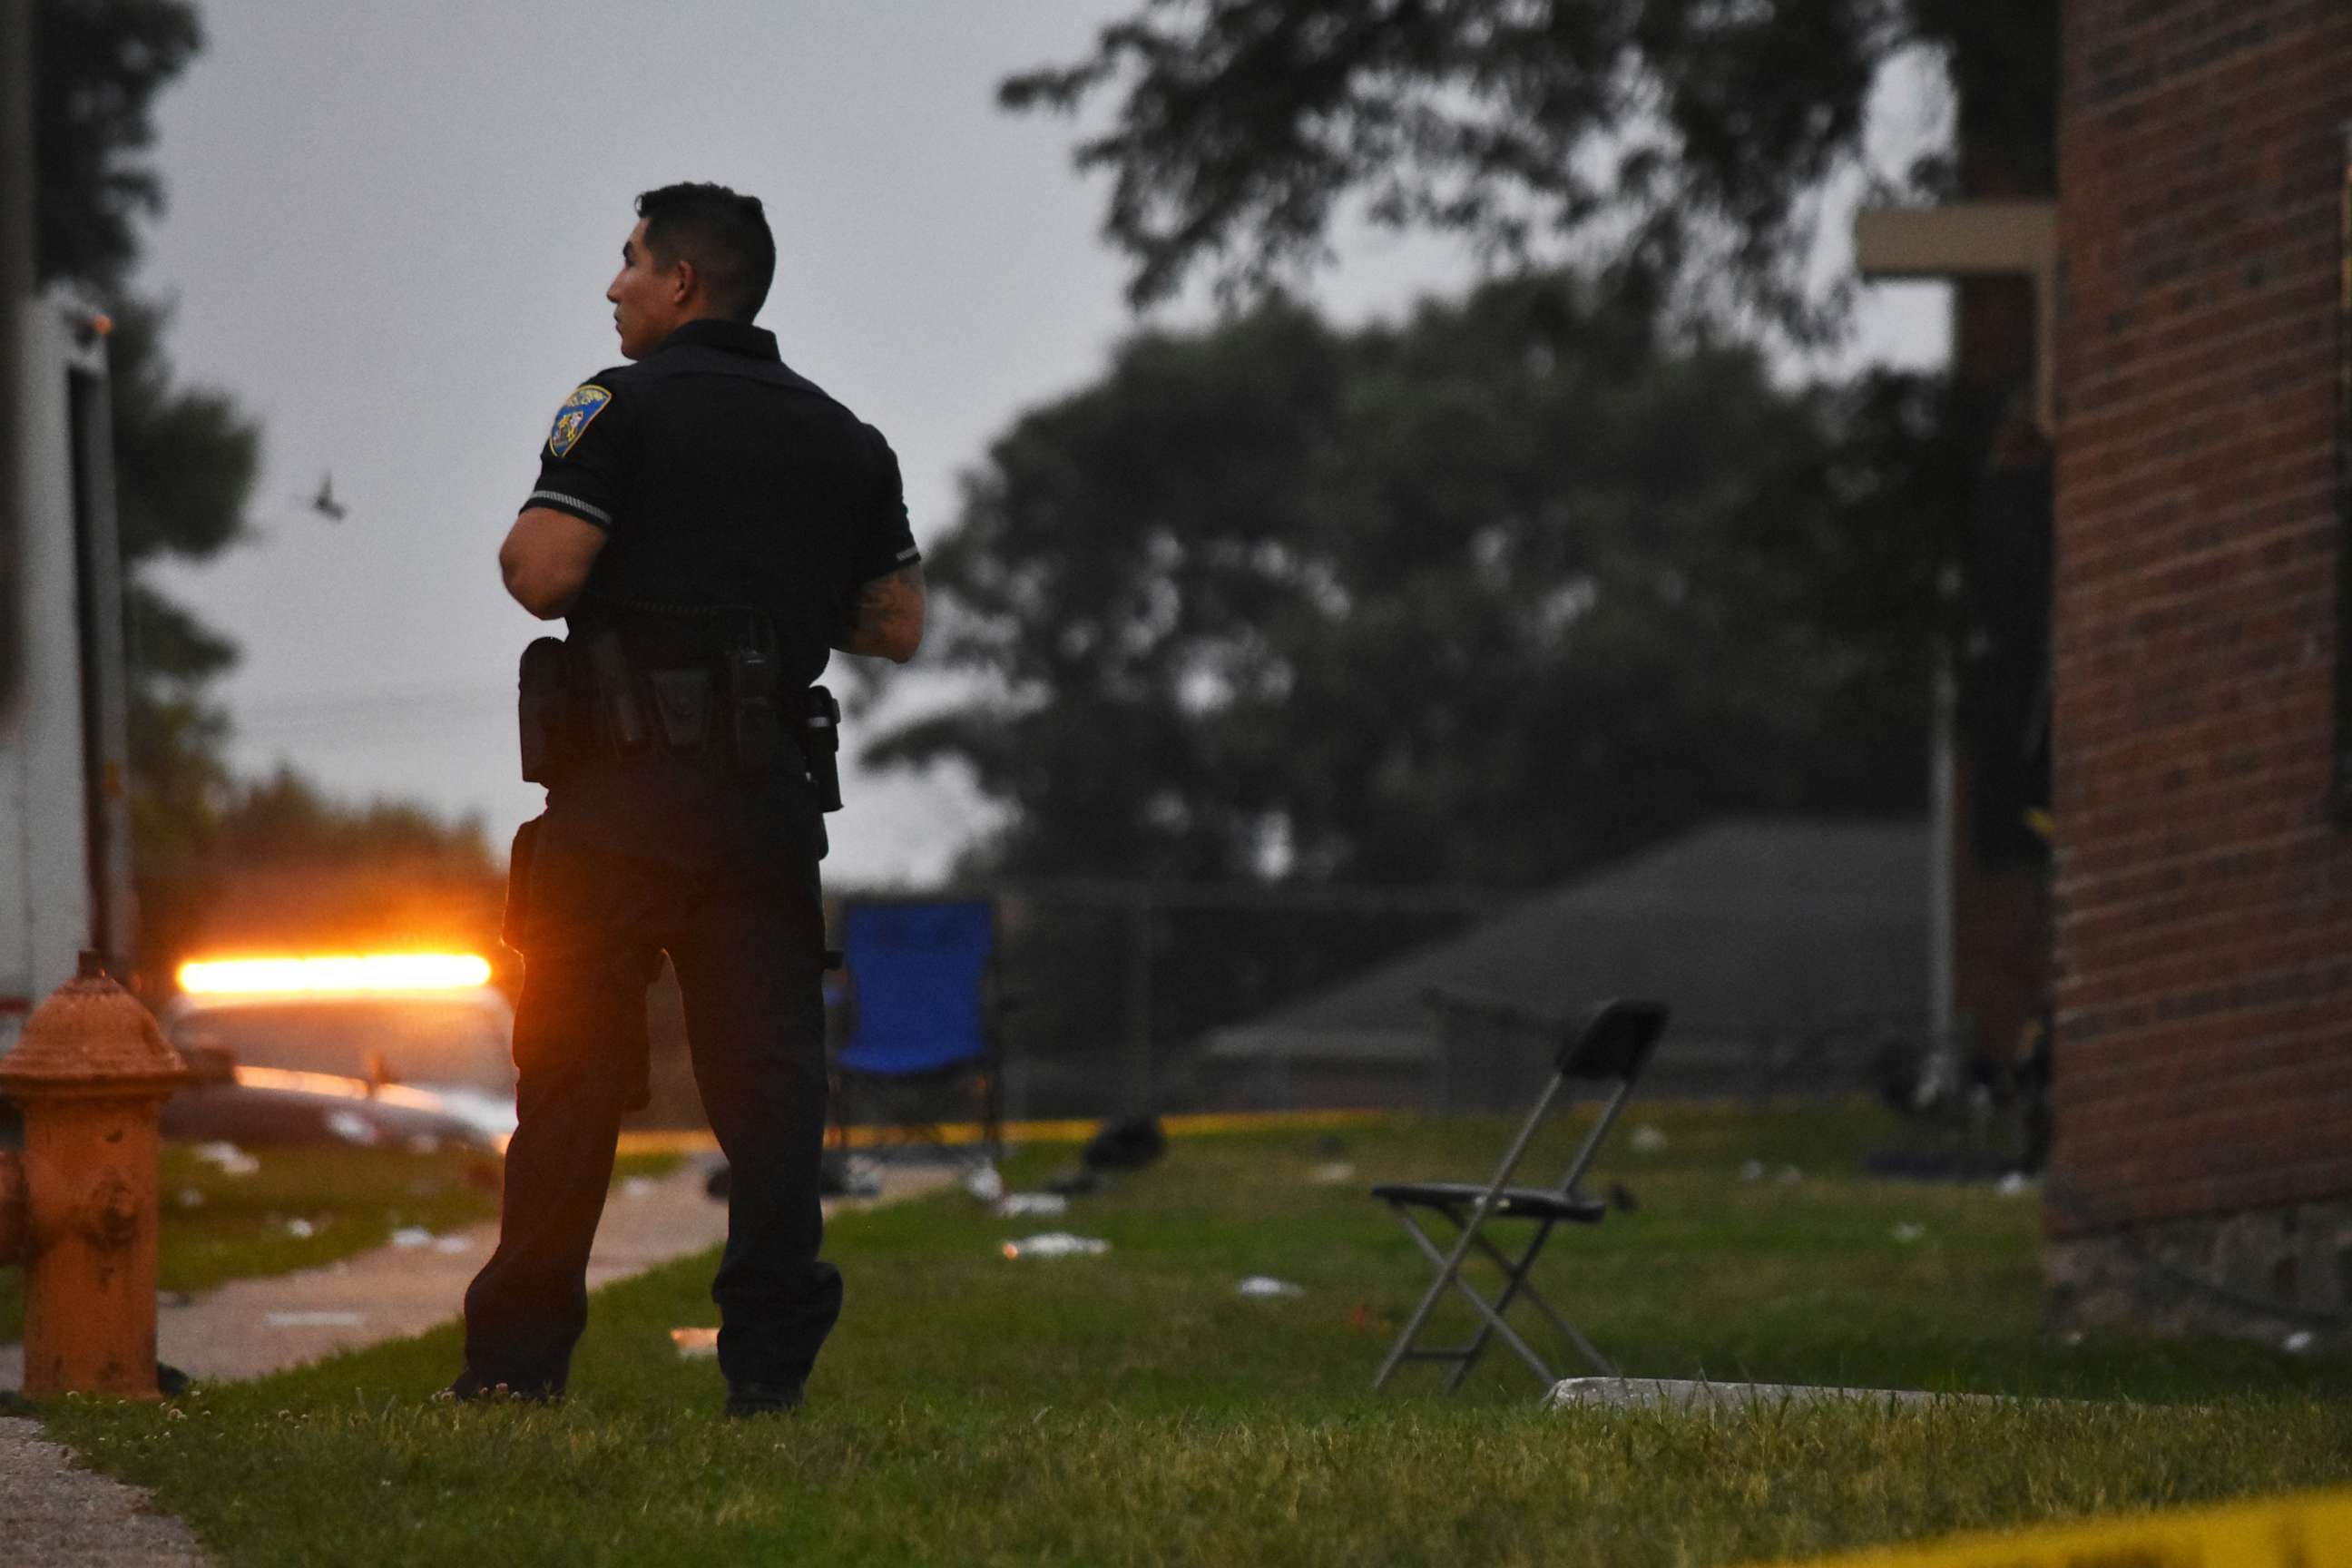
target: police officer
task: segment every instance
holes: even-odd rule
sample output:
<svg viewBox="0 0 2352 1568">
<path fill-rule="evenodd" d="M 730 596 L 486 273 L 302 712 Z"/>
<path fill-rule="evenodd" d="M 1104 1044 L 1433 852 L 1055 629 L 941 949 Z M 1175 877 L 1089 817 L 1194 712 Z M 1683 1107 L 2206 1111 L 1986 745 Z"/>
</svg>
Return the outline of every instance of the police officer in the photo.
<svg viewBox="0 0 2352 1568">
<path fill-rule="evenodd" d="M 791 1410 L 840 1308 L 840 1276 L 820 1258 L 819 1172 L 826 1087 L 820 987 L 824 941 L 818 879 L 835 710 L 814 682 L 833 648 L 905 662 L 921 639 L 925 597 L 895 458 L 880 434 L 781 362 L 774 336 L 751 324 L 773 275 L 774 246 L 759 200 L 714 184 L 677 184 L 642 194 L 608 297 L 625 363 L 599 373 L 563 401 L 542 451 L 539 477 L 499 553 L 508 592 L 540 619 L 565 618 L 567 637 L 533 644 L 523 667 L 526 774 L 548 784 L 547 809 L 517 836 L 507 935 L 526 959 L 515 1027 L 519 1124 L 507 1155 L 500 1242 L 465 1297 L 465 1364 L 450 1396 L 559 1397 L 586 1313 L 584 1268 L 610 1179 L 620 1118 L 646 1100 L 645 992 L 665 950 L 681 985 L 697 1087 L 731 1171 L 728 1243 L 713 1287 L 730 1415 Z"/>
</svg>

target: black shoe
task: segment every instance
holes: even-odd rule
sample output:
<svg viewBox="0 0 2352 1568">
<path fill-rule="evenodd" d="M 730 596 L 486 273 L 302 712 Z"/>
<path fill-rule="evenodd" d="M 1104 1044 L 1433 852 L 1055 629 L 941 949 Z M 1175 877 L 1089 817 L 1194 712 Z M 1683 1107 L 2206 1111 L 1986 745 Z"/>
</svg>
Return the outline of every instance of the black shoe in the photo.
<svg viewBox="0 0 2352 1568">
<path fill-rule="evenodd" d="M 461 1373 L 454 1382 L 436 1395 L 436 1402 L 459 1404 L 495 1403 L 555 1404 L 561 1402 L 563 1393 L 562 1387 L 542 1383 L 516 1384 L 486 1379 L 469 1369 Z"/>
<path fill-rule="evenodd" d="M 725 1415 L 731 1418 L 743 1418 L 766 1415 L 789 1415 L 802 1405 L 804 1397 L 803 1386 L 797 1383 L 782 1384 L 753 1383 L 731 1384 L 725 1407 Z"/>
</svg>

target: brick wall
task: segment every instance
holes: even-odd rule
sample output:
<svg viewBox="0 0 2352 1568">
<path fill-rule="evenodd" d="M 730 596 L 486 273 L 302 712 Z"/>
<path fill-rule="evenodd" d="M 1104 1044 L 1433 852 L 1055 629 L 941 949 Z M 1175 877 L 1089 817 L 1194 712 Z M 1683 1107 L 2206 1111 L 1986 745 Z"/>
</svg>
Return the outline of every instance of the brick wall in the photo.
<svg viewBox="0 0 2352 1568">
<path fill-rule="evenodd" d="M 2352 838 L 2326 812 L 2337 638 L 2336 266 L 2343 122 L 2352 119 L 2352 0 L 2066 0 L 2063 37 L 2055 631 L 2057 1125 L 2049 1219 L 2061 1236 L 2352 1195 Z"/>
</svg>

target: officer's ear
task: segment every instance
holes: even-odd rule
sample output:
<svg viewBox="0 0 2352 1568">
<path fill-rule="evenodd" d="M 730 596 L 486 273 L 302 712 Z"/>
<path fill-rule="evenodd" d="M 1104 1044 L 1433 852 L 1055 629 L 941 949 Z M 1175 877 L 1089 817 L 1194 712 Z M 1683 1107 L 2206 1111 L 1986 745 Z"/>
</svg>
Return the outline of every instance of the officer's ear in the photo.
<svg viewBox="0 0 2352 1568">
<path fill-rule="evenodd" d="M 670 269 L 670 283 L 673 305 L 684 306 L 692 300 L 699 288 L 700 280 L 694 264 L 690 259 L 680 258 Z"/>
</svg>

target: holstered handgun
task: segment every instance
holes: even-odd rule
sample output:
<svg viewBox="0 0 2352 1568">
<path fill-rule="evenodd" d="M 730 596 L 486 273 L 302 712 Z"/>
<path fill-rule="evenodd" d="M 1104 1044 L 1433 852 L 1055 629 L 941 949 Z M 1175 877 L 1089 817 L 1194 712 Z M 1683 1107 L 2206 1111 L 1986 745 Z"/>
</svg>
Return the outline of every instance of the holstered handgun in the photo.
<svg viewBox="0 0 2352 1568">
<path fill-rule="evenodd" d="M 842 808 L 838 767 L 840 705 L 825 687 L 814 685 L 808 689 L 800 741 L 820 813 L 836 812 Z"/>
<path fill-rule="evenodd" d="M 519 672 L 518 718 L 521 777 L 528 782 L 551 785 L 581 753 L 582 741 L 571 681 L 566 646 L 560 638 L 541 637 L 530 642 L 522 652 Z"/>
</svg>

